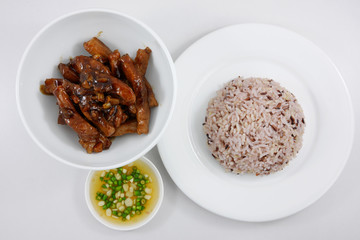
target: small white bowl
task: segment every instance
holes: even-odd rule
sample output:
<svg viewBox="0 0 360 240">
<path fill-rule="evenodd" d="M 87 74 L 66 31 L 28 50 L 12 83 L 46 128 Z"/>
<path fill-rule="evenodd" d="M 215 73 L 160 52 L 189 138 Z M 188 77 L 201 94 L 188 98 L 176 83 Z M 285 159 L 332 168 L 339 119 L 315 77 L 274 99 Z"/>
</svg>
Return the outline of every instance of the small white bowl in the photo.
<svg viewBox="0 0 360 240">
<path fill-rule="evenodd" d="M 32 139 L 47 153 L 54 158 L 62 162 L 76 167 L 95 170 L 115 168 L 129 163 L 142 156 L 156 145 L 167 126 L 173 112 L 176 92 L 176 78 L 174 65 L 171 57 L 166 47 L 160 38 L 151 29 L 141 22 L 131 17 L 115 11 L 96 9 L 91 9 L 74 12 L 61 17 L 53 21 L 42 29 L 33 39 L 27 48 L 23 56 L 18 70 L 16 82 L 16 94 L 17 104 L 21 119 Z M 149 129 L 149 133 L 145 135 L 130 134 L 115 138 L 110 149 L 97 154 L 87 154 L 78 141 L 77 134 L 67 126 L 57 125 L 58 109 L 55 97 L 41 94 L 39 88 L 46 78 L 61 77 L 57 67 L 60 62 L 68 62 L 70 57 L 81 55 L 89 55 L 83 48 L 82 43 L 97 35 L 102 30 L 100 38 L 111 50 L 119 49 L 121 54 L 129 53 L 130 57 L 135 57 L 137 49 L 149 46 L 152 51 L 146 75 L 148 80 L 152 85 L 154 92 L 159 103 L 158 107 L 152 109 Z"/>
<path fill-rule="evenodd" d="M 91 199 L 91 198 L 95 196 L 90 196 L 90 184 L 94 174 L 97 171 L 90 171 L 87 177 L 85 185 L 85 199 L 88 207 L 93 216 L 100 222 L 111 229 L 123 231 L 133 230 L 143 226 L 152 220 L 158 211 L 162 203 L 164 194 L 164 190 L 163 181 L 161 176 L 159 172 L 155 166 L 150 160 L 145 157 L 138 158 L 138 160 L 146 164 L 153 172 L 153 174 L 156 178 L 155 182 L 157 182 L 158 194 L 157 201 L 150 214 L 144 218 L 139 221 L 132 224 L 128 223 L 122 224 L 121 220 L 119 220 L 119 223 L 113 223 L 102 217 L 99 214 L 95 208 Z"/>
</svg>

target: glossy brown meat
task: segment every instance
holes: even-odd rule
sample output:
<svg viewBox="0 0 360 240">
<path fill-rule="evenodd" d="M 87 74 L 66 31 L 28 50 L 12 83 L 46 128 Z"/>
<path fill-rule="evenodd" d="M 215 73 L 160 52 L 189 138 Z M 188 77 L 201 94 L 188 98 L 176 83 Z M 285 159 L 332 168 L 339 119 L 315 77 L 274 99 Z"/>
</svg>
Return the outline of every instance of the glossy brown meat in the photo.
<svg viewBox="0 0 360 240">
<path fill-rule="evenodd" d="M 124 105 L 131 105 L 135 103 L 136 97 L 134 91 L 126 84 L 120 80 L 110 75 L 87 69 L 80 73 L 80 78 L 81 86 L 86 89 L 93 90 L 97 93 L 102 92 L 100 93 L 105 93 L 105 92 L 114 94 L 119 96 L 121 99 L 118 104 L 120 103 Z"/>
<path fill-rule="evenodd" d="M 91 69 L 84 69 L 80 74 L 80 79 L 81 85 L 82 87 L 91 91 L 100 92 L 102 93 L 111 91 L 112 89 L 112 85 L 110 79 L 106 76 L 110 76 L 106 74 L 104 75 L 107 77 L 100 76 L 98 71 L 95 71 Z"/>
<path fill-rule="evenodd" d="M 144 78 L 145 83 L 148 93 L 148 97 L 149 107 L 157 107 L 158 105 L 158 103 L 154 93 L 152 87 L 145 77 Z"/>
<path fill-rule="evenodd" d="M 158 103 L 155 97 L 152 87 L 148 81 L 147 80 L 145 76 L 148 65 L 149 57 L 150 59 L 151 49 L 148 47 L 144 48 L 146 49 L 139 49 L 137 52 L 137 54 L 135 60 L 135 65 L 140 73 L 144 78 L 144 79 L 148 93 L 148 97 L 149 105 L 150 107 L 154 107 L 158 106 Z"/>
<path fill-rule="evenodd" d="M 125 123 L 128 119 L 129 117 L 126 113 L 122 112 L 121 119 L 121 123 L 120 121 L 121 124 Z"/>
<path fill-rule="evenodd" d="M 63 81 L 63 79 L 55 78 L 48 78 L 50 79 L 46 79 L 44 84 L 42 88 L 43 93 L 48 95 L 52 95 L 54 90 L 55 90 L 57 86 L 62 85 Z"/>
<path fill-rule="evenodd" d="M 57 98 L 57 102 L 62 115 L 66 123 L 78 133 L 79 137 L 85 140 L 91 141 L 92 139 L 97 138 L 99 137 L 100 133 L 86 121 L 79 115 L 76 109 L 73 105 L 68 94 L 66 92 L 63 86 L 58 86 L 53 92 L 56 98 Z"/>
<path fill-rule="evenodd" d="M 57 86 L 62 85 L 64 81 L 68 82 L 67 80 L 52 78 L 50 79 L 46 79 L 44 85 L 41 85 L 42 93 L 48 95 L 53 95 L 53 91 L 55 90 Z M 66 123 L 63 118 L 61 112 L 62 111 L 59 111 L 58 120 L 58 124 L 62 125 L 66 125 Z"/>
<path fill-rule="evenodd" d="M 80 56 L 76 56 L 76 57 L 71 59 L 70 62 L 71 67 L 79 74 L 83 71 L 87 69 L 92 69 L 90 70 L 98 71 L 102 73 L 105 73 L 110 75 L 111 73 L 108 67 L 104 65 L 100 62 L 90 57 L 81 55 Z"/>
<path fill-rule="evenodd" d="M 91 94 L 89 91 L 83 88 L 78 84 L 76 84 L 64 79 L 55 78 L 45 79 L 44 87 L 43 89 L 45 94 L 53 94 L 53 92 L 56 88 L 58 86 L 62 85 L 66 91 L 69 95 L 78 95 L 76 96 L 82 95 L 86 95 Z"/>
<path fill-rule="evenodd" d="M 67 94 L 71 96 L 72 98 L 73 96 L 80 97 L 86 95 L 90 95 L 93 93 L 88 90 L 83 88 L 78 84 L 73 83 L 64 79 L 60 82 L 62 82 L 62 86 L 63 86 Z M 81 100 L 79 99 L 78 101 L 73 101 L 77 103 Z"/>
<path fill-rule="evenodd" d="M 144 48 L 146 49 L 138 49 L 137 54 L 135 58 L 134 62 L 139 71 L 140 74 L 144 76 L 146 74 L 147 66 L 148 68 L 148 63 L 150 56 L 151 52 L 152 52 L 150 48 L 148 47 Z"/>
<path fill-rule="evenodd" d="M 103 110 L 104 114 L 106 120 L 110 122 L 115 128 L 119 127 L 122 122 L 123 117 L 123 113 L 124 114 L 122 109 L 121 106 L 117 105 L 113 105 L 108 108 Z M 108 96 L 105 104 L 106 104 L 112 101 L 108 101 Z"/>
<path fill-rule="evenodd" d="M 102 56 L 98 55 L 93 55 L 92 58 L 97 61 L 103 64 L 107 64 L 108 60 L 109 59 L 104 59 Z"/>
<path fill-rule="evenodd" d="M 61 112 L 59 110 L 58 120 L 58 124 L 61 125 L 66 125 L 66 123 L 62 116 Z"/>
<path fill-rule="evenodd" d="M 113 134 L 115 130 L 114 126 L 111 125 L 104 117 L 102 111 L 101 113 L 102 108 L 95 103 L 92 98 L 92 92 L 88 91 L 77 84 L 72 83 L 69 81 L 60 79 L 63 87 L 68 95 L 72 99 L 74 103 L 79 104 L 79 107 L 84 116 L 98 128 L 105 136 L 109 136 Z M 64 123 L 63 122 L 60 115 L 58 122 L 60 124 Z"/>
<path fill-rule="evenodd" d="M 94 151 L 98 152 L 103 150 L 109 148 L 111 144 L 110 140 L 101 135 L 99 131 L 90 124 L 84 119 L 81 116 L 73 105 L 68 94 L 66 92 L 63 86 L 57 86 L 53 93 L 57 99 L 57 102 L 59 106 L 60 112 L 66 124 L 72 128 L 78 135 L 80 144 L 85 148 L 88 153 L 90 153 Z"/>
<path fill-rule="evenodd" d="M 121 57 L 120 61 L 122 70 L 130 83 L 135 93 L 136 97 L 136 116 L 138 125 L 137 126 L 137 133 L 139 134 L 148 133 L 149 129 L 150 111 L 148 100 L 148 96 L 147 91 L 143 77 L 138 71 L 129 55 L 126 54 Z"/>
<path fill-rule="evenodd" d="M 98 102 L 98 98 L 94 98 L 91 92 L 81 87 L 80 85 L 72 83 L 64 79 L 62 85 L 65 90 L 72 99 L 74 103 L 78 104 L 81 111 L 86 118 L 91 122 L 106 136 L 110 136 L 114 133 L 115 129 L 105 118 L 101 107 Z"/>
<path fill-rule="evenodd" d="M 116 78 L 109 75 L 101 74 L 99 74 L 99 77 L 106 77 L 110 79 L 112 86 L 112 92 L 118 94 L 116 95 L 120 96 L 123 101 L 122 103 L 125 105 L 131 105 L 135 104 L 136 100 L 136 96 L 133 90 L 126 84 L 122 81 Z"/>
<path fill-rule="evenodd" d="M 135 60 L 131 59 L 127 54 L 122 57 L 118 50 L 112 51 L 101 41 L 95 37 L 83 44 L 85 50 L 89 52 L 92 56 L 77 56 L 71 59 L 68 64 L 60 63 L 58 66 L 59 72 L 63 75 L 63 79 L 52 78 L 46 80 L 44 84 L 40 86 L 41 92 L 48 95 L 53 95 L 56 97 L 59 107 L 58 123 L 68 125 L 78 134 L 79 142 L 88 153 L 96 152 L 100 152 L 110 147 L 111 143 L 110 138 L 130 133 L 145 134 L 149 132 L 150 108 L 158 105 L 158 104 L 151 86 L 145 77 L 151 53 L 151 49 L 147 47 L 144 49 L 138 49 Z"/>
<path fill-rule="evenodd" d="M 110 54 L 109 57 L 109 62 L 111 73 L 111 75 L 115 77 L 120 78 L 120 73 L 118 68 L 119 62 L 121 56 L 119 51 L 117 50 L 116 50 Z"/>
<path fill-rule="evenodd" d="M 137 121 L 134 119 L 130 120 L 129 120 L 124 123 L 120 125 L 120 127 L 116 129 L 115 134 L 114 132 L 113 136 L 119 136 L 124 135 L 130 133 L 136 133 L 137 131 Z"/>
<path fill-rule="evenodd" d="M 78 74 L 67 65 L 62 63 L 61 62 L 58 66 L 58 68 L 60 72 L 65 79 L 70 81 L 74 83 L 78 83 L 79 82 L 79 78 Z"/>
<path fill-rule="evenodd" d="M 115 131 L 115 127 L 108 121 L 105 118 L 103 113 L 100 109 L 96 109 L 97 107 L 95 103 L 92 103 L 91 96 L 83 96 L 81 101 L 79 105 L 80 109 L 84 116 L 98 128 L 104 135 L 108 137 L 112 135 Z"/>
<path fill-rule="evenodd" d="M 124 118 L 127 118 L 126 114 L 125 117 L 122 108 L 119 106 L 113 106 L 108 115 L 108 117 L 109 121 L 113 122 L 115 128 L 117 128 L 122 124 L 120 123 L 124 122 Z M 113 110 L 115 111 L 112 111 Z"/>
<path fill-rule="evenodd" d="M 128 109 L 130 113 L 135 114 L 136 114 L 137 110 L 136 109 L 136 104 L 128 106 Z"/>
<path fill-rule="evenodd" d="M 88 52 L 93 56 L 98 59 L 102 62 L 104 62 L 104 63 L 108 61 L 109 56 L 112 52 L 102 41 L 95 37 L 93 37 L 93 38 L 83 44 L 84 47 L 87 52 Z"/>
<path fill-rule="evenodd" d="M 86 149 L 87 153 L 97 152 L 97 153 L 107 149 L 111 146 L 111 142 L 108 138 L 101 134 L 100 135 L 96 142 L 92 141 L 86 141 L 83 139 L 79 139 L 79 143 Z"/>
<path fill-rule="evenodd" d="M 130 105 L 134 104 L 136 100 L 136 96 L 133 90 L 126 84 L 117 78 L 110 75 L 104 73 L 100 73 L 88 69 L 81 72 L 80 77 L 81 86 L 86 89 L 93 89 L 96 93 L 100 92 L 103 93 L 107 92 L 118 96 L 122 99 L 116 104 Z"/>
</svg>

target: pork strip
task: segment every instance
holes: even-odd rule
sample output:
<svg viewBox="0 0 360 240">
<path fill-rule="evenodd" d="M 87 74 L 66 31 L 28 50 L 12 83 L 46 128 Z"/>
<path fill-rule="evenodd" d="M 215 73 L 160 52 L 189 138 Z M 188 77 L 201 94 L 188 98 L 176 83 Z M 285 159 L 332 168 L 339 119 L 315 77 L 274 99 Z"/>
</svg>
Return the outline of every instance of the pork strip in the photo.
<svg viewBox="0 0 360 240">
<path fill-rule="evenodd" d="M 46 79 L 44 85 L 41 85 L 41 88 L 43 93 L 48 95 L 52 95 L 53 93 L 53 92 L 57 86 L 62 85 L 63 79 L 55 78 L 48 78 L 50 79 Z"/>
<path fill-rule="evenodd" d="M 105 118 L 102 112 L 102 108 L 93 99 L 92 92 L 89 91 L 83 88 L 79 85 L 66 80 L 62 80 L 62 85 L 67 93 L 74 103 L 78 104 L 80 110 L 85 117 L 91 122 L 106 136 L 110 136 L 114 133 L 115 129 Z"/>
<path fill-rule="evenodd" d="M 148 99 L 148 95 L 146 87 L 143 76 L 139 72 L 135 66 L 133 61 L 127 53 L 120 58 L 120 64 L 123 72 L 130 83 L 133 89 L 136 96 L 136 116 L 138 125 L 137 126 L 137 133 L 139 134 L 148 133 L 149 129 L 150 111 Z"/>
<path fill-rule="evenodd" d="M 58 68 L 60 72 L 65 79 L 70 81 L 74 83 L 78 83 L 79 82 L 79 78 L 78 74 L 67 65 L 62 63 L 61 62 L 58 66 Z"/>
<path fill-rule="evenodd" d="M 138 49 L 137 54 L 135 60 L 135 65 L 140 73 L 144 78 L 144 79 L 148 93 L 148 97 L 149 105 L 150 107 L 154 107 L 158 106 L 158 103 L 156 99 L 151 85 L 148 81 L 145 76 L 148 65 L 149 57 L 150 59 L 151 49 L 148 47 L 144 48 L 146 49 Z"/>
<path fill-rule="evenodd" d="M 79 74 L 86 69 L 89 69 L 98 71 L 102 73 L 105 73 L 110 75 L 111 73 L 108 67 L 104 65 L 100 62 L 90 57 L 81 55 L 80 56 L 76 56 L 76 57 L 71 59 L 70 62 L 71 67 Z"/>
<path fill-rule="evenodd" d="M 144 78 L 145 83 L 148 93 L 148 98 L 149 106 L 150 108 L 155 107 L 159 106 L 158 105 L 158 102 L 153 91 L 152 87 L 145 77 Z"/>
<path fill-rule="evenodd" d="M 91 100 L 91 96 L 84 96 L 81 101 L 79 105 L 81 111 L 86 118 L 91 122 L 107 137 L 111 136 L 115 131 L 115 127 L 108 121 L 105 119 L 104 114 L 90 105 L 94 105 L 90 103 L 82 104 L 85 102 L 90 102 Z"/>
<path fill-rule="evenodd" d="M 112 92 L 116 93 L 117 95 L 121 97 L 123 101 L 121 102 L 125 105 L 130 105 L 135 104 L 136 100 L 136 96 L 133 90 L 125 83 L 119 79 L 116 78 L 109 75 L 106 76 L 105 74 L 99 74 L 99 77 L 106 77 L 110 79 L 112 86 Z"/>
<path fill-rule="evenodd" d="M 120 78 L 120 73 L 118 68 L 119 62 L 121 56 L 119 51 L 118 50 L 114 50 L 109 56 L 109 62 L 111 73 L 111 75 L 115 77 Z"/>
<path fill-rule="evenodd" d="M 88 41 L 83 43 L 83 45 L 86 51 L 90 53 L 92 56 L 96 56 L 96 58 L 100 58 L 99 60 L 104 63 L 108 61 L 109 56 L 112 52 L 102 41 L 95 37 L 94 37 Z"/>
<path fill-rule="evenodd" d="M 137 131 L 137 121 L 134 119 L 130 120 L 129 120 L 122 124 L 121 124 L 119 128 L 117 128 L 115 132 L 112 136 L 119 136 L 124 135 L 130 133 L 136 133 Z"/>
<path fill-rule="evenodd" d="M 94 151 L 98 152 L 103 150 L 109 148 L 111 144 L 110 140 L 105 137 L 95 128 L 84 119 L 81 116 L 77 111 L 73 105 L 68 94 L 66 92 L 63 86 L 57 86 L 53 92 L 53 95 L 57 98 L 57 102 L 59 106 L 61 115 L 62 115 L 63 119 L 67 125 L 71 127 L 78 135 L 80 144 L 85 148 L 88 153 L 90 153 Z"/>
</svg>

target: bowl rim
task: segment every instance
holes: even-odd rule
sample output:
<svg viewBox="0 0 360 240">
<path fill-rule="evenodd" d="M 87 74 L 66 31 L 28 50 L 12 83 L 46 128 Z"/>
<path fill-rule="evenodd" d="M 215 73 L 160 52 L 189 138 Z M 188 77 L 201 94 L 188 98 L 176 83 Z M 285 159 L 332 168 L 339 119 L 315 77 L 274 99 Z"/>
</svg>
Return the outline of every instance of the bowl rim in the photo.
<svg viewBox="0 0 360 240">
<path fill-rule="evenodd" d="M 121 225 L 116 226 L 115 224 L 112 224 L 100 216 L 99 216 L 94 207 L 90 199 L 90 192 L 89 194 L 90 186 L 90 181 L 94 173 L 102 170 L 91 170 L 88 174 L 85 183 L 85 200 L 88 208 L 94 218 L 104 225 L 112 229 L 120 231 L 127 231 L 134 230 L 141 227 L 145 225 L 152 220 L 157 213 L 161 206 L 163 201 L 164 195 L 164 187 L 163 180 L 160 173 L 154 164 L 147 158 L 144 156 L 136 159 L 143 162 L 149 166 L 153 171 L 157 179 L 159 187 L 159 197 L 154 209 L 149 215 L 149 216 L 138 222 L 134 224 L 121 226 Z M 137 160 L 130 162 L 131 163 Z"/>
<path fill-rule="evenodd" d="M 17 70 L 15 92 L 17 109 L 21 120 L 27 132 L 31 138 L 42 150 L 55 159 L 70 166 L 83 169 L 94 170 L 101 170 L 119 167 L 128 164 L 144 155 L 154 147 L 159 141 L 168 126 L 174 111 L 177 92 L 177 77 L 174 62 L 166 46 L 158 35 L 149 27 L 141 21 L 133 17 L 118 11 L 102 8 L 89 8 L 75 11 L 68 13 L 54 19 L 44 26 L 32 39 L 27 46 L 22 56 Z M 134 22 L 140 26 L 151 35 L 152 35 L 161 48 L 164 52 L 166 58 L 169 63 L 170 69 L 173 79 L 173 95 L 171 101 L 170 111 L 168 112 L 166 121 L 159 133 L 146 148 L 142 149 L 139 153 L 125 162 L 113 164 L 108 166 L 87 166 L 80 164 L 71 162 L 61 157 L 47 149 L 35 135 L 26 121 L 20 102 L 20 77 L 24 62 L 28 55 L 28 53 L 34 44 L 42 34 L 55 24 L 65 19 L 76 15 L 87 14 L 90 13 L 104 13 L 117 15 Z"/>
</svg>

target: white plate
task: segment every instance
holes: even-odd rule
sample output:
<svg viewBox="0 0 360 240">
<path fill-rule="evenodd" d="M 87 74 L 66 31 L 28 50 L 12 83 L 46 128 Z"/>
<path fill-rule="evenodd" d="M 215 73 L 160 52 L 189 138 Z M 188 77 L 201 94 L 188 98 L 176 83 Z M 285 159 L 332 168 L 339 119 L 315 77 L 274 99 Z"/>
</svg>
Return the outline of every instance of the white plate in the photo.
<svg viewBox="0 0 360 240">
<path fill-rule="evenodd" d="M 242 24 L 223 28 L 207 35 L 188 48 L 175 62 L 179 80 L 178 99 L 171 122 L 159 144 L 159 150 L 166 168 L 178 187 L 190 198 L 201 206 L 217 214 L 233 219 L 247 221 L 267 221 L 289 216 L 307 207 L 321 197 L 333 184 L 344 167 L 350 152 L 353 140 L 354 118 L 348 91 L 340 74 L 329 58 L 314 44 L 296 33 L 275 26 L 259 24 Z M 208 101 L 223 84 L 240 75 L 246 77 L 250 76 L 272 78 L 294 94 L 303 108 L 307 125 L 305 130 L 303 146 L 296 158 L 282 171 L 268 176 L 258 177 L 251 175 L 237 175 L 225 172 L 208 150 L 206 137 L 202 129 Z"/>
</svg>

